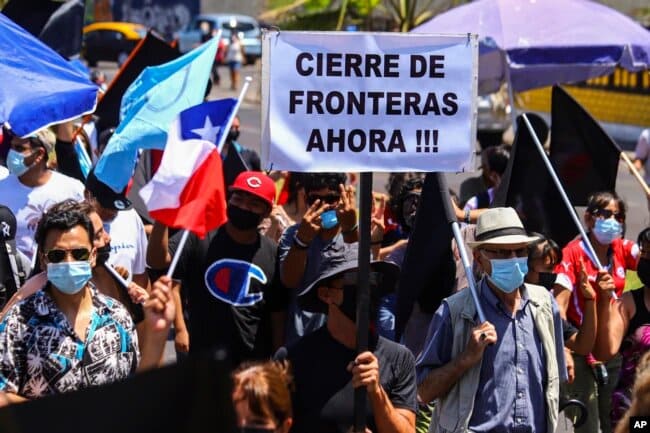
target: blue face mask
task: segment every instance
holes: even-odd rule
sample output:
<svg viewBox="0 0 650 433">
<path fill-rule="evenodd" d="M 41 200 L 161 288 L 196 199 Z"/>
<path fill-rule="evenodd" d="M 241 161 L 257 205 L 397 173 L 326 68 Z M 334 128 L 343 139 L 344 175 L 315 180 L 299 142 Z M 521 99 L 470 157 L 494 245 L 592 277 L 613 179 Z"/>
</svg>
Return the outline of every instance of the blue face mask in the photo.
<svg viewBox="0 0 650 433">
<path fill-rule="evenodd" d="M 321 227 L 324 229 L 328 230 L 334 228 L 338 223 L 337 215 L 335 210 L 329 210 L 327 211 L 322 213 L 321 216 Z"/>
<path fill-rule="evenodd" d="M 600 244 L 607 245 L 611 244 L 613 240 L 619 238 L 622 233 L 622 224 L 615 219 L 611 218 L 606 219 L 598 218 L 596 221 L 595 226 L 593 230 L 594 235 Z"/>
<path fill-rule="evenodd" d="M 29 168 L 25 163 L 26 156 L 21 153 L 14 150 L 15 149 L 10 149 L 7 155 L 6 159 L 7 167 L 10 173 L 18 177 L 23 175 Z"/>
<path fill-rule="evenodd" d="M 501 259 L 491 259 L 491 275 L 487 278 L 502 291 L 506 293 L 511 293 L 523 284 L 524 278 L 528 271 L 527 261 L 527 257 L 517 258 Z"/>
<path fill-rule="evenodd" d="M 47 276 L 49 281 L 60 291 L 70 295 L 78 293 L 87 283 L 90 279 L 92 275 L 91 264 L 87 261 L 73 261 L 71 262 L 47 263 Z"/>
</svg>

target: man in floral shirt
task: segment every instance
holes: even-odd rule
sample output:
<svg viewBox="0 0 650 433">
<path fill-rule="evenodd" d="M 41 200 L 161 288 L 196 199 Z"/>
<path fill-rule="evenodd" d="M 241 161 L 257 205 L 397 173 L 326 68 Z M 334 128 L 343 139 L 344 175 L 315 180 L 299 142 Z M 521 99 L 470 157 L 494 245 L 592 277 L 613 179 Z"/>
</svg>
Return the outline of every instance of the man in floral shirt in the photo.
<svg viewBox="0 0 650 433">
<path fill-rule="evenodd" d="M 92 225 L 87 215 L 75 208 L 61 212 L 44 214 L 35 233 L 41 262 L 47 270 L 48 282 L 43 289 L 12 307 L 0 325 L 0 406 L 6 404 L 113 382 L 124 378 L 140 369 L 155 367 L 161 357 L 168 329 L 174 316 L 174 308 L 169 289 L 169 279 L 163 278 L 156 283 L 149 299 L 145 304 L 145 324 L 152 330 L 143 346 L 141 360 L 137 336 L 130 314 L 119 302 L 98 292 L 89 280 L 97 256 L 92 241 Z"/>
</svg>

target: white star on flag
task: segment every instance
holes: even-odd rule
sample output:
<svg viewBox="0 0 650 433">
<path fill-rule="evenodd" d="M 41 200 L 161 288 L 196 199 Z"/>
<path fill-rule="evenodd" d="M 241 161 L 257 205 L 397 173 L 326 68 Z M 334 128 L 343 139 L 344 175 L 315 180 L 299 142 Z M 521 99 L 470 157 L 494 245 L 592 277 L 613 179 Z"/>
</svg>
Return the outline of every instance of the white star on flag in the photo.
<svg viewBox="0 0 650 433">
<path fill-rule="evenodd" d="M 199 128 L 193 129 L 190 131 L 200 136 L 202 139 L 216 144 L 216 140 L 220 130 L 221 130 L 221 125 L 214 126 L 212 125 L 210 117 L 206 115 L 205 122 L 203 128 Z"/>
</svg>

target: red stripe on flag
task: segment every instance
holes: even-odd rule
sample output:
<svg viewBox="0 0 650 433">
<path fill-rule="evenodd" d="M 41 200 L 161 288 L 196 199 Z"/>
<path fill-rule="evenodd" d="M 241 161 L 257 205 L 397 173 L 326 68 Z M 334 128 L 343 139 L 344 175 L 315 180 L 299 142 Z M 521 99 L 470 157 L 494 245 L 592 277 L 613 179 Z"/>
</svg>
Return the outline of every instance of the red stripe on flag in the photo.
<svg viewBox="0 0 650 433">
<path fill-rule="evenodd" d="M 188 181 L 179 198 L 180 204 L 179 208 L 169 208 L 150 211 L 152 218 L 171 227 L 188 229 L 202 238 L 210 231 L 225 223 L 227 219 L 226 212 L 226 200 L 221 157 L 215 148 L 191 176 Z"/>
</svg>

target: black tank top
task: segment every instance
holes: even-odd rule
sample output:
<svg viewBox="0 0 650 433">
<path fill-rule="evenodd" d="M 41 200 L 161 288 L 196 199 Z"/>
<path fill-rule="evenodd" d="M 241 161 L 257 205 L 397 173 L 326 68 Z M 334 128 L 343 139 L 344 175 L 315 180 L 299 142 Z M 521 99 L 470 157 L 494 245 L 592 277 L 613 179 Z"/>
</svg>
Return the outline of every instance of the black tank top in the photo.
<svg viewBox="0 0 650 433">
<path fill-rule="evenodd" d="M 644 301 L 644 297 L 645 287 L 637 290 L 632 291 L 632 295 L 634 300 L 636 310 L 635 314 L 631 319 L 626 333 L 626 337 L 633 333 L 641 326 L 645 324 L 650 324 L 650 312 L 647 308 Z"/>
</svg>

